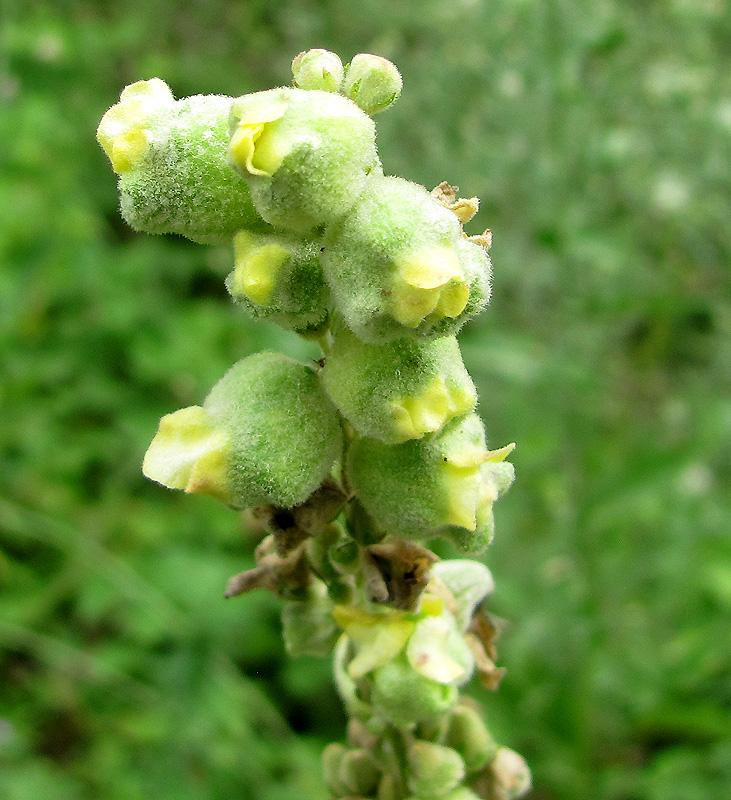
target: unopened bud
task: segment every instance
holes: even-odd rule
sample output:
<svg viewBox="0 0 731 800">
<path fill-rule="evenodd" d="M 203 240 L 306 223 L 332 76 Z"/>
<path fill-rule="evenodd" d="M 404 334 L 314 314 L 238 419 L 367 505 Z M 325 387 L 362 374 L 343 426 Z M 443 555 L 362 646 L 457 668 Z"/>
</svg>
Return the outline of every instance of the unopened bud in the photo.
<svg viewBox="0 0 731 800">
<path fill-rule="evenodd" d="M 342 784 L 347 788 L 349 793 L 362 796 L 370 795 L 376 791 L 381 773 L 379 766 L 372 753 L 367 750 L 358 748 L 348 751 L 341 759 L 339 769 L 339 777 Z"/>
<path fill-rule="evenodd" d="M 323 779 L 328 789 L 337 797 L 342 797 L 348 794 L 348 789 L 343 783 L 340 777 L 340 767 L 347 752 L 346 747 L 339 743 L 331 743 L 325 747 L 322 756 L 322 761 Z"/>
<path fill-rule="evenodd" d="M 348 474 L 361 502 L 374 521 L 382 530 L 407 538 L 422 540 L 438 537 L 450 538 L 462 549 L 468 552 L 480 552 L 490 543 L 493 531 L 492 504 L 499 494 L 494 476 L 495 471 L 512 448 L 504 448 L 499 451 L 488 451 L 485 445 L 484 429 L 478 416 L 474 413 L 452 421 L 434 436 L 397 445 L 386 445 L 375 439 L 362 438 L 353 445 L 349 453 Z"/>
<path fill-rule="evenodd" d="M 329 293 L 323 277 L 319 261 L 320 251 L 316 244 L 279 236 L 258 234 L 241 231 L 234 238 L 235 267 L 226 280 L 227 288 L 235 301 L 245 307 L 253 318 L 271 321 L 291 330 L 300 331 L 312 330 L 325 321 L 328 311 Z"/>
<path fill-rule="evenodd" d="M 495 759 L 490 768 L 493 777 L 495 797 L 499 800 L 516 800 L 526 794 L 531 788 L 532 783 L 530 770 L 523 757 L 516 752 L 506 747 L 500 747 Z"/>
<path fill-rule="evenodd" d="M 330 92 L 338 92 L 342 83 L 344 75 L 344 69 L 338 54 L 322 49 L 312 49 L 303 52 L 296 56 L 292 63 L 292 70 L 295 87 L 307 90 L 318 90 Z"/>
<path fill-rule="evenodd" d="M 328 596 L 324 584 L 320 581 L 312 581 L 309 588 L 307 600 L 289 602 L 284 607 L 282 613 L 283 638 L 288 653 L 293 656 L 307 655 L 321 657 L 329 656 L 340 632 L 332 616 L 333 605 Z"/>
<path fill-rule="evenodd" d="M 464 322 L 484 307 L 489 289 L 489 259 L 463 238 L 458 218 L 437 201 L 423 187 L 400 178 L 373 176 L 355 205 L 344 218 L 329 229 L 324 241 L 323 268 L 337 306 L 347 326 L 363 341 L 379 344 L 406 337 L 428 339 L 456 332 Z"/>
<path fill-rule="evenodd" d="M 199 243 L 227 243 L 234 232 L 243 228 L 261 230 L 269 228 L 255 212 L 247 183 L 232 171 L 228 163 L 228 120 L 232 98 L 220 96 L 195 96 L 176 101 L 167 85 L 159 78 L 133 83 L 122 92 L 119 103 L 109 109 L 100 122 L 96 136 L 120 177 L 119 186 L 122 216 L 136 230 L 151 233 L 177 233 Z"/>
<path fill-rule="evenodd" d="M 367 114 L 372 115 L 387 109 L 397 100 L 402 90 L 403 83 L 400 73 L 394 64 L 385 58 L 375 55 L 362 53 L 355 56 L 346 69 L 343 84 L 343 93 L 357 104 Z"/>
<path fill-rule="evenodd" d="M 463 759 L 468 773 L 477 772 L 494 760 L 498 750 L 498 746 L 485 725 L 479 713 L 474 709 L 466 705 L 458 705 L 450 715 L 445 743 L 459 753 Z"/>
<path fill-rule="evenodd" d="M 457 701 L 458 691 L 456 687 L 439 683 L 421 675 L 413 669 L 404 656 L 388 663 L 374 672 L 374 681 L 372 699 L 374 709 L 384 718 L 396 725 L 407 726 L 440 716 L 450 710 Z"/>
<path fill-rule="evenodd" d="M 229 152 L 232 163 L 249 184 L 254 205 L 263 219 L 279 228 L 303 233 L 330 222 L 346 213 L 356 201 L 365 186 L 367 177 L 379 164 L 375 147 L 375 133 L 372 121 L 355 104 L 338 94 L 289 88 L 280 88 L 243 96 L 233 102 L 230 121 L 231 133 Z"/>
<path fill-rule="evenodd" d="M 458 345 L 452 336 L 425 342 L 404 339 L 378 346 L 364 342 L 342 325 L 335 330 L 333 344 L 328 354 L 321 374 L 326 391 L 340 411 L 360 434 L 391 444 L 419 438 L 439 430 L 451 419 L 473 409 L 476 401 L 476 391 L 462 361 Z"/>
<path fill-rule="evenodd" d="M 325 479 L 341 449 L 341 432 L 337 414 L 322 390 L 314 372 L 307 367 L 279 354 L 264 352 L 239 361 L 215 386 L 201 407 L 192 407 L 164 417 L 144 460 L 143 471 L 146 476 L 170 488 L 212 495 L 238 508 L 272 505 L 290 507 L 303 502 Z"/>
<path fill-rule="evenodd" d="M 454 750 L 448 747 L 424 741 L 415 741 L 408 750 L 408 757 L 410 772 L 408 783 L 411 790 L 418 796 L 440 798 L 447 794 L 458 786 L 465 777 L 465 765 L 460 755 Z"/>
</svg>

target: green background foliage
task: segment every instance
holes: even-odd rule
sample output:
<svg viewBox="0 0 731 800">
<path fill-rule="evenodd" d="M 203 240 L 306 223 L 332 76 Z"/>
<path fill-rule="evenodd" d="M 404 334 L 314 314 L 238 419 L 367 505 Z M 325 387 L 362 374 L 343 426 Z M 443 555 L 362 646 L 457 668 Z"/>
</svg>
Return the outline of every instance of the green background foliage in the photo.
<svg viewBox="0 0 731 800">
<path fill-rule="evenodd" d="M 269 325 L 253 324 L 229 302 L 223 285 L 232 253 L 175 238 L 136 236 L 119 219 L 114 177 L 93 135 L 98 120 L 128 82 L 158 75 L 180 96 L 197 93 L 241 94 L 288 82 L 290 58 L 310 46 L 333 48 L 346 60 L 360 50 L 382 54 L 400 65 L 406 87 L 399 103 L 377 119 L 384 169 L 432 187 L 445 178 L 483 201 L 471 233 L 494 229 L 495 290 L 493 304 L 462 336 L 466 362 L 476 381 L 492 447 L 516 440 L 517 484 L 497 508 L 498 535 L 486 558 L 498 580 L 491 610 L 510 621 L 500 643 L 508 674 L 496 695 L 477 690 L 496 735 L 529 758 L 539 800 L 704 800 L 726 796 L 731 784 L 731 670 L 728 645 L 731 610 L 731 327 L 729 183 L 731 156 L 731 17 L 723 0 L 491 0 L 279 0 L 185 2 L 5 0 L 0 17 L 0 793 L 6 800 L 170 800 L 325 800 L 318 765 L 321 745 L 341 736 L 343 720 L 326 661 L 286 659 L 280 639 L 278 601 L 261 593 L 225 602 L 221 596 L 227 577 L 251 565 L 255 536 L 236 515 L 210 500 L 166 491 L 142 479 L 139 462 L 162 414 L 200 401 L 233 361 L 266 347 L 308 358 L 312 348 Z"/>
</svg>

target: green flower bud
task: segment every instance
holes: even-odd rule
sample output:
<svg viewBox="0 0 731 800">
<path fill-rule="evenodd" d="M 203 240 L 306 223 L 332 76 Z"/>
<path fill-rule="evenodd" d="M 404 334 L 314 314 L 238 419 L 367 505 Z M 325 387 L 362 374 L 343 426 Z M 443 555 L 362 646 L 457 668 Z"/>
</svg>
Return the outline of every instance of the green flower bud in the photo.
<svg viewBox="0 0 731 800">
<path fill-rule="evenodd" d="M 466 631 L 471 621 L 475 608 L 494 588 L 494 582 L 491 572 L 485 565 L 475 561 L 462 559 L 449 559 L 438 563 L 433 566 L 431 572 L 432 579 L 437 579 L 443 583 L 448 591 L 454 603 L 454 612 L 457 623 L 462 632 Z"/>
<path fill-rule="evenodd" d="M 374 710 L 391 723 L 400 726 L 409 726 L 443 715 L 455 705 L 458 697 L 458 689 L 454 686 L 436 682 L 416 672 L 403 654 L 373 672 L 373 686 L 372 701 Z"/>
<path fill-rule="evenodd" d="M 301 53 L 292 61 L 292 70 L 295 87 L 307 90 L 318 90 L 330 92 L 338 92 L 342 83 L 344 75 L 344 69 L 338 54 L 322 49 L 312 49 Z"/>
<path fill-rule="evenodd" d="M 331 743 L 326 746 L 322 755 L 322 768 L 324 781 L 328 789 L 337 797 L 343 797 L 349 793 L 347 788 L 343 783 L 340 777 L 340 768 L 347 751 L 346 747 L 339 743 Z"/>
<path fill-rule="evenodd" d="M 325 480 L 341 450 L 341 431 L 337 414 L 322 390 L 316 375 L 311 369 L 279 354 L 265 352 L 240 360 L 216 385 L 202 405 L 181 410 L 162 418 L 158 432 L 145 456 L 143 471 L 146 476 L 170 488 L 212 495 L 237 508 L 267 505 L 290 507 L 301 503 Z"/>
<path fill-rule="evenodd" d="M 372 753 L 367 750 L 359 748 L 346 752 L 343 756 L 339 766 L 339 777 L 341 782 L 347 789 L 349 794 L 365 796 L 376 792 L 381 772 L 377 762 Z"/>
<path fill-rule="evenodd" d="M 286 604 L 282 612 L 283 636 L 287 652 L 293 656 L 307 655 L 319 657 L 329 657 L 340 632 L 332 616 L 333 604 L 328 597 L 326 586 L 320 581 L 313 580 L 310 585 L 307 599 L 303 601 L 293 601 Z"/>
<path fill-rule="evenodd" d="M 476 391 L 462 361 L 458 345 L 454 337 L 445 337 L 429 342 L 401 339 L 381 346 L 365 343 L 342 325 L 334 330 L 334 340 L 321 374 L 326 391 L 339 410 L 359 433 L 392 444 L 423 437 L 440 429 L 451 419 L 473 409 L 476 401 Z"/>
<path fill-rule="evenodd" d="M 271 235 L 252 234 L 241 230 L 234 238 L 235 268 L 227 278 L 226 285 L 235 301 L 245 307 L 252 317 L 272 321 L 288 329 L 299 331 L 312 330 L 324 322 L 327 316 L 329 295 L 319 262 L 320 251 L 318 246 L 312 243 Z"/>
<path fill-rule="evenodd" d="M 352 211 L 329 228 L 324 241 L 323 268 L 337 307 L 348 327 L 363 341 L 378 344 L 405 337 L 432 338 L 456 332 L 462 324 L 485 305 L 489 284 L 489 258 L 462 236 L 459 219 L 421 186 L 399 178 L 373 175 Z"/>
<path fill-rule="evenodd" d="M 228 121 L 232 98 L 220 96 L 196 96 L 176 101 L 163 80 L 155 78 L 148 81 L 140 81 L 125 88 L 118 103 L 106 112 L 98 128 L 97 137 L 119 176 L 122 215 L 135 230 L 158 234 L 176 233 L 200 243 L 225 243 L 240 228 L 263 230 L 269 228 L 255 212 L 247 183 L 231 170 L 228 161 Z"/>
<path fill-rule="evenodd" d="M 434 798 L 442 797 L 457 787 L 465 777 L 465 765 L 460 755 L 454 750 L 444 746 L 424 741 L 415 741 L 409 749 L 408 754 L 410 773 L 408 781 L 409 789 L 419 796 Z"/>
<path fill-rule="evenodd" d="M 493 761 L 498 751 L 498 746 L 485 725 L 479 713 L 468 705 L 458 705 L 449 717 L 449 724 L 445 739 L 445 744 L 457 751 L 463 759 L 467 772 L 477 772 Z"/>
<path fill-rule="evenodd" d="M 394 64 L 388 60 L 376 55 L 362 53 L 355 56 L 346 69 L 342 92 L 357 104 L 366 114 L 372 115 L 387 109 L 397 100 L 402 90 L 403 83 L 400 73 Z"/>
<path fill-rule="evenodd" d="M 490 543 L 493 530 L 492 505 L 512 472 L 512 465 L 499 463 L 512 451 L 512 446 L 496 451 L 486 451 L 483 422 L 473 413 L 451 422 L 439 433 L 422 439 L 390 446 L 375 439 L 363 438 L 354 443 L 349 452 L 348 472 L 351 483 L 365 509 L 380 528 L 395 535 L 418 540 L 440 537 L 451 538 L 462 549 L 469 552 L 480 552 Z"/>
<path fill-rule="evenodd" d="M 243 96 L 234 101 L 231 112 L 229 153 L 232 163 L 244 176 L 249 184 L 256 209 L 265 221 L 284 229 L 304 233 L 338 218 L 349 210 L 362 192 L 369 174 L 379 166 L 375 145 L 375 131 L 372 121 L 354 103 L 339 95 L 326 92 L 281 88 Z"/>
</svg>

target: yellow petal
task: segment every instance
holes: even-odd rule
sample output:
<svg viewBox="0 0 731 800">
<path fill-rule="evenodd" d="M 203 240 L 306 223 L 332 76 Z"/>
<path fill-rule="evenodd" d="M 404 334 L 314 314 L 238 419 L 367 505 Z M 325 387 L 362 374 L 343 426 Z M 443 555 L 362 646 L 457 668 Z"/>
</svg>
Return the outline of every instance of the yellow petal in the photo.
<svg viewBox="0 0 731 800">
<path fill-rule="evenodd" d="M 400 653 L 417 623 L 404 612 L 392 611 L 381 614 L 370 614 L 364 610 L 346 606 L 336 606 L 333 613 L 336 620 L 356 645 L 357 653 L 348 666 L 348 674 L 354 681 L 373 670 L 388 663 Z"/>
<path fill-rule="evenodd" d="M 246 295 L 252 302 L 265 306 L 269 303 L 275 287 L 278 273 L 282 265 L 290 258 L 291 254 L 289 250 L 276 243 L 269 243 L 258 247 L 246 248 L 243 258 L 236 258 L 236 266 L 231 287 L 233 293 Z"/>
<path fill-rule="evenodd" d="M 143 475 L 169 488 L 210 495 L 229 503 L 232 499 L 227 485 L 228 437 L 214 426 L 207 411 L 199 406 L 193 406 L 165 416 L 161 419 L 158 431 L 146 453 L 143 463 Z"/>
<path fill-rule="evenodd" d="M 229 144 L 229 152 L 233 162 L 253 175 L 268 176 L 274 174 L 289 151 L 289 144 L 277 135 L 277 127 L 275 123 L 283 117 L 288 107 L 288 102 L 284 97 L 260 96 L 253 96 L 237 108 L 240 118 Z"/>
<path fill-rule="evenodd" d="M 120 102 L 111 107 L 102 118 L 97 130 L 97 138 L 112 164 L 114 170 L 119 174 L 129 171 L 141 160 L 148 148 L 150 139 L 148 127 L 150 117 L 161 108 L 174 102 L 173 96 L 166 84 L 159 79 L 155 78 L 148 81 L 140 81 L 132 84 L 124 89 L 120 98 Z"/>
</svg>

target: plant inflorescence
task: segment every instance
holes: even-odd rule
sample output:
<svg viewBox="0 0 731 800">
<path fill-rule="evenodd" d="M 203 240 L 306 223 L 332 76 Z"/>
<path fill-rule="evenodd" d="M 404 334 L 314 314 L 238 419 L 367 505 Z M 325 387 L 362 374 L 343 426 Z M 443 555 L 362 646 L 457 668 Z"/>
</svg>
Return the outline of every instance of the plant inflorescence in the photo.
<svg viewBox="0 0 731 800">
<path fill-rule="evenodd" d="M 99 123 L 98 138 L 119 177 L 122 215 L 134 229 L 151 233 L 176 233 L 200 243 L 233 243 L 234 267 L 225 284 L 234 301 L 254 318 L 272 321 L 322 345 L 322 360 L 311 366 L 270 351 L 252 355 L 232 366 L 201 404 L 164 416 L 143 462 L 144 475 L 170 488 L 211 495 L 235 509 L 252 509 L 269 533 L 256 550 L 257 566 L 230 579 L 227 597 L 264 587 L 283 597 L 284 640 L 291 654 L 334 655 L 336 684 L 349 716 L 347 744 L 331 743 L 323 754 L 324 779 L 332 796 L 386 800 L 510 800 L 527 792 L 531 777 L 520 755 L 494 742 L 479 708 L 459 693 L 476 671 L 484 684 L 495 689 L 503 672 L 495 665 L 495 624 L 480 606 L 494 585 L 486 566 L 470 559 L 441 560 L 426 546 L 431 539 L 447 538 L 468 555 L 484 551 L 494 535 L 493 503 L 512 483 L 511 446 L 488 450 L 473 384 L 462 361 L 456 335 L 462 325 L 485 307 L 490 295 L 489 233 L 467 237 L 462 226 L 477 212 L 477 198 L 461 199 L 447 182 L 432 190 L 382 172 L 371 116 L 391 106 L 401 93 L 401 77 L 392 63 L 375 55 L 359 54 L 345 68 L 335 53 L 310 49 L 293 61 L 294 85 L 239 97 L 195 96 L 176 101 L 165 82 L 156 78 L 131 84 Z"/>
</svg>

